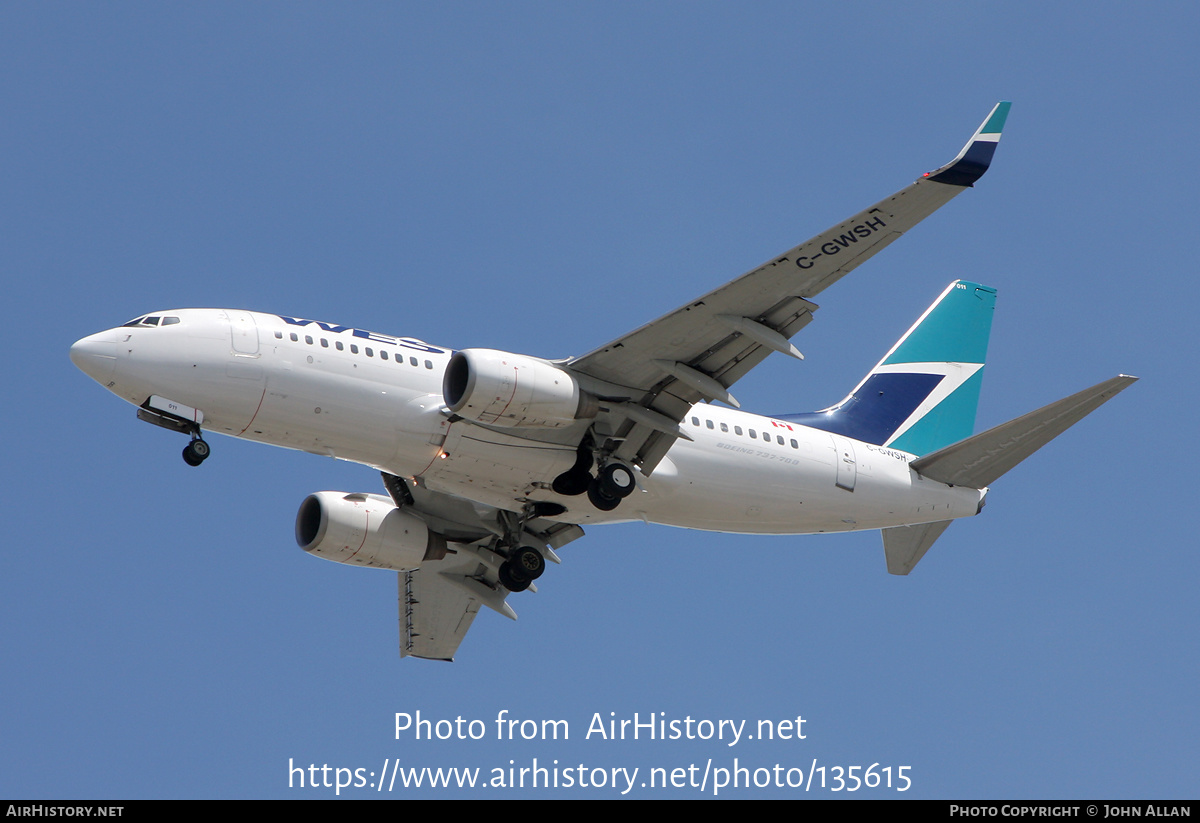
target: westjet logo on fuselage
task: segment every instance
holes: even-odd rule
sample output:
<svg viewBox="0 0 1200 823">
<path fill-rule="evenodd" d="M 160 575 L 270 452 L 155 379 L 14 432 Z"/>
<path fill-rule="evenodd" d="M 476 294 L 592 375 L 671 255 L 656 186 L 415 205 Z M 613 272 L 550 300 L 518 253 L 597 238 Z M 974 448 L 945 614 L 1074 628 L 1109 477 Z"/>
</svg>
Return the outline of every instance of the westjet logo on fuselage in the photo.
<svg viewBox="0 0 1200 823">
<path fill-rule="evenodd" d="M 416 350 L 429 353 L 444 354 L 446 350 L 431 346 L 421 341 L 397 338 L 368 331 L 317 321 L 280 315 L 275 315 L 289 325 L 302 326 L 314 325 L 327 332 L 334 334 L 339 334 L 349 331 L 353 336 L 363 339 Z"/>
</svg>

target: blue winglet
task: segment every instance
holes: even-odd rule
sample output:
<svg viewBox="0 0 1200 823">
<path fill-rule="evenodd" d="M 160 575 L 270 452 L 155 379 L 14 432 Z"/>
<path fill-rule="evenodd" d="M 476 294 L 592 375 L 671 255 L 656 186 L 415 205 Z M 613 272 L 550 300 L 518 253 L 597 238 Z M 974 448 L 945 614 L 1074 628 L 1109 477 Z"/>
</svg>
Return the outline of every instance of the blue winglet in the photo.
<svg viewBox="0 0 1200 823">
<path fill-rule="evenodd" d="M 936 182 L 965 187 L 971 186 L 988 170 L 1012 102 L 1001 101 L 993 109 L 978 130 L 963 148 L 956 158 L 948 164 L 925 174 L 924 177 Z"/>
</svg>

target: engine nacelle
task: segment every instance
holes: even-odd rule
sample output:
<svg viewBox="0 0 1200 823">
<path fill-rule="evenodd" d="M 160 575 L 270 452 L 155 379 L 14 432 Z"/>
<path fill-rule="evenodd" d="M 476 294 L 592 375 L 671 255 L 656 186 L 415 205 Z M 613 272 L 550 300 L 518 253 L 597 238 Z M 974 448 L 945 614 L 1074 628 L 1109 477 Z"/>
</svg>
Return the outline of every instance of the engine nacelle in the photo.
<svg viewBox="0 0 1200 823">
<path fill-rule="evenodd" d="M 443 396 L 448 407 L 457 415 L 485 424 L 508 427 L 564 427 L 577 420 L 594 418 L 599 411 L 597 399 L 581 389 L 575 378 L 568 372 L 537 358 L 486 349 L 466 349 L 453 353 L 443 378 Z"/>
<path fill-rule="evenodd" d="M 424 559 L 435 559 L 445 555 L 445 538 L 430 531 L 424 521 L 394 505 L 390 499 L 377 495 L 323 491 L 312 494 L 303 501 L 297 515 L 295 530 L 297 543 L 308 553 L 330 560 L 351 565 L 400 571 L 409 571 L 417 568 Z"/>
</svg>

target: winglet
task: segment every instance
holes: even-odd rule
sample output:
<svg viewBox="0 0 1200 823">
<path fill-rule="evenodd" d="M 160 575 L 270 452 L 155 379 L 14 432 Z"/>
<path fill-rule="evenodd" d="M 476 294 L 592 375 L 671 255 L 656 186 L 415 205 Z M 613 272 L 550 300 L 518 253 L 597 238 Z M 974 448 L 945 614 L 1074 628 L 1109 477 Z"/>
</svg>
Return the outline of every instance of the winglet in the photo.
<svg viewBox="0 0 1200 823">
<path fill-rule="evenodd" d="M 971 186 L 988 170 L 1012 102 L 1001 101 L 993 109 L 978 130 L 963 148 L 955 159 L 948 164 L 925 174 L 925 178 L 936 182 L 965 187 Z"/>
</svg>

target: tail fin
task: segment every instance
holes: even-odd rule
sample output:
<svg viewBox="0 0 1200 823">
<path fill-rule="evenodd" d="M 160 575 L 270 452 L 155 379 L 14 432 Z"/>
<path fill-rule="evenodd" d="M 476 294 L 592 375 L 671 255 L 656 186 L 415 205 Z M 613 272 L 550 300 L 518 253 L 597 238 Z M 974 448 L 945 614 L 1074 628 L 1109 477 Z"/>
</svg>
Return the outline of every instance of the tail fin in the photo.
<svg viewBox="0 0 1200 823">
<path fill-rule="evenodd" d="M 996 294 L 993 288 L 961 280 L 953 282 L 915 324 L 846 398 L 829 409 L 805 414 L 781 415 L 780 419 L 840 434 L 860 441 L 924 455 L 970 436 L 973 432 Z"/>
</svg>

